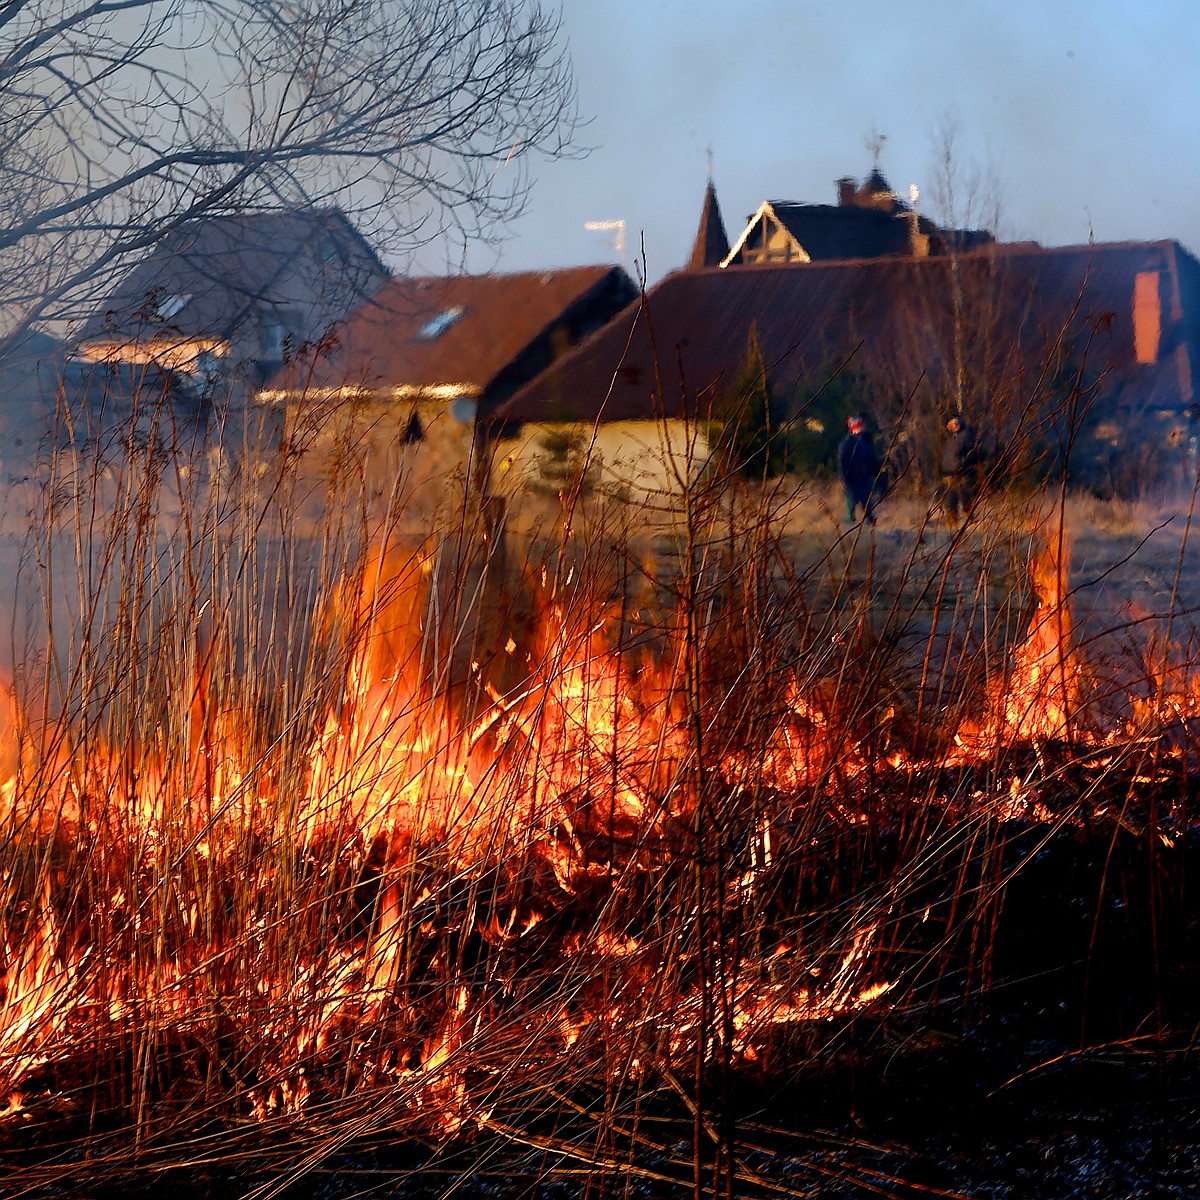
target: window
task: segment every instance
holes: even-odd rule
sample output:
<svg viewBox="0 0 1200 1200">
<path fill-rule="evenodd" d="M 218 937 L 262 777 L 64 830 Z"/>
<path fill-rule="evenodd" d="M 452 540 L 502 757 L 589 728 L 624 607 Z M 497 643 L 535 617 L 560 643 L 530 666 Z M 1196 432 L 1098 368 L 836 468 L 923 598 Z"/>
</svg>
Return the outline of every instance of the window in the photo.
<svg viewBox="0 0 1200 1200">
<path fill-rule="evenodd" d="M 401 439 L 401 445 L 410 445 L 424 441 L 424 432 L 418 414 L 414 411 L 410 416 Z"/>
<path fill-rule="evenodd" d="M 191 366 L 191 373 L 202 390 L 214 387 L 219 380 L 221 368 L 221 359 L 212 349 L 202 349 L 196 356 Z"/>
<path fill-rule="evenodd" d="M 296 331 L 302 326 L 302 317 L 294 310 L 268 310 L 260 316 L 260 362 L 283 362 L 291 357 L 293 351 L 298 348 L 296 344 L 299 340 Z"/>
<path fill-rule="evenodd" d="M 425 323 L 418 332 L 416 336 L 420 340 L 432 341 L 439 337 L 460 320 L 465 315 L 466 309 L 460 305 L 447 308 Z"/>
<path fill-rule="evenodd" d="M 288 332 L 281 321 L 268 321 L 263 324 L 261 337 L 262 349 L 262 360 L 270 362 L 281 362 L 284 357 L 284 343 Z"/>
<path fill-rule="evenodd" d="M 191 300 L 191 294 L 171 294 L 161 297 L 156 306 L 156 316 L 161 320 L 168 320 L 177 315 Z"/>
</svg>

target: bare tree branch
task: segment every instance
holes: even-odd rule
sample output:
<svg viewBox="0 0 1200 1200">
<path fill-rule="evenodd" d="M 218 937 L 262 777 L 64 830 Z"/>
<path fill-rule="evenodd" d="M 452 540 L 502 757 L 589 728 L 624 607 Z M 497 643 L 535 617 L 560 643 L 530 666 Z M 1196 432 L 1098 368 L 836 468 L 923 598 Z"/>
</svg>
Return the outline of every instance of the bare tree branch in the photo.
<svg viewBox="0 0 1200 1200">
<path fill-rule="evenodd" d="M 73 9 L 59 0 L 12 0 L 0 4 L 0 186 L 7 201 L 0 227 L 0 266 L 5 283 L 7 327 L 78 313 L 87 289 L 180 222 L 201 216 L 313 205 L 342 206 L 375 239 L 402 246 L 449 228 L 464 236 L 486 232 L 520 208 L 528 186 L 527 161 L 532 152 L 558 155 L 569 149 L 574 123 L 573 82 L 561 43 L 558 17 L 533 0 L 197 0 L 108 0 Z"/>
</svg>

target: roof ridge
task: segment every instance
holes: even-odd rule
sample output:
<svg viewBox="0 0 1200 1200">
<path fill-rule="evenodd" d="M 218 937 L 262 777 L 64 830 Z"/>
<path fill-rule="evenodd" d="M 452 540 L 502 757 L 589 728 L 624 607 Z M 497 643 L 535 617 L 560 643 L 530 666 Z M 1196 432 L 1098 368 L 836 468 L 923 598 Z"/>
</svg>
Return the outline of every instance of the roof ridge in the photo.
<svg viewBox="0 0 1200 1200">
<path fill-rule="evenodd" d="M 408 281 L 412 282 L 490 279 L 507 279 L 529 276 L 562 275 L 577 272 L 604 272 L 621 269 L 619 264 L 610 263 L 606 264 L 586 264 L 562 267 L 531 268 L 513 271 L 494 271 L 472 272 L 442 275 L 431 274 L 419 275 L 391 275 L 388 280 Z"/>
</svg>

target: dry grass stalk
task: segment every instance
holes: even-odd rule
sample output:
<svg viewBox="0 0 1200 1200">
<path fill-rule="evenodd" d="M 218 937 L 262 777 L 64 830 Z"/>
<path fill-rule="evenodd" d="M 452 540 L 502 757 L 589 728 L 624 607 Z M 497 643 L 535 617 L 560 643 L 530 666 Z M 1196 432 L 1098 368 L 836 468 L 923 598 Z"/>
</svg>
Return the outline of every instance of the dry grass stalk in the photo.
<svg viewBox="0 0 1200 1200">
<path fill-rule="evenodd" d="M 549 1116 L 583 1104 L 597 1121 L 587 1162 L 634 1171 L 645 1108 L 683 1098 L 693 1116 L 693 1177 L 744 1178 L 726 1106 L 735 1076 L 788 1074 L 829 1047 L 846 1015 L 914 1004 L 949 973 L 965 992 L 987 986 L 990 941 L 1008 877 L 1004 845 L 1013 821 L 1057 828 L 1107 804 L 1106 779 L 1125 780 L 1130 751 L 1167 723 L 1191 722 L 1194 682 L 1171 670 L 1132 720 L 1088 713 L 1089 669 L 1074 627 L 1064 538 L 1037 533 L 1003 506 L 980 506 L 965 529 L 947 534 L 922 517 L 914 530 L 797 535 L 795 506 L 818 504 L 811 492 L 690 484 L 648 537 L 628 506 L 573 497 L 541 530 L 501 547 L 476 535 L 469 507 L 416 537 L 393 520 L 404 509 L 401 481 L 380 520 L 356 485 L 353 454 L 316 504 L 296 487 L 294 437 L 287 457 L 234 477 L 200 471 L 189 448 L 162 424 L 140 451 L 60 457 L 35 531 L 43 621 L 8 728 L 0 874 L 3 928 L 0 1081 L 8 1123 L 61 1121 L 67 1138 L 100 1138 L 112 1177 L 139 1163 L 246 1152 L 240 1120 L 322 1131 L 278 1152 L 281 1180 L 358 1139 L 493 1134 L 519 1145 L 567 1147 L 539 1132 Z M 1083 769 L 1088 781 L 1076 804 L 1051 804 L 1059 779 Z M 32 1182 L 71 1178 L 70 1152 L 29 1173 Z M 1154 777 L 1170 781 L 1195 748 L 1184 739 Z M 228 1131 L 221 1150 L 189 1141 L 215 1121 Z M 118 1134 L 101 1133 L 116 1111 L 129 1113 Z M 921 931 L 936 897 L 938 936 Z M 1159 810 L 1162 829 L 1187 815 Z"/>
</svg>

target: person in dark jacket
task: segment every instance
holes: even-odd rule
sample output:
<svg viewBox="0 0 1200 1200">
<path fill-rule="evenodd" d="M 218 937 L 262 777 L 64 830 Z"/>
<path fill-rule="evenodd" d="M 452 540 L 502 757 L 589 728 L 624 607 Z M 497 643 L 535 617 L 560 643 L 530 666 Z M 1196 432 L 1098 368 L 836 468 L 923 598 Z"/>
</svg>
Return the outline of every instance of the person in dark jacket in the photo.
<svg viewBox="0 0 1200 1200">
<path fill-rule="evenodd" d="M 961 523 L 973 497 L 973 485 L 977 456 L 974 432 L 958 415 L 952 415 L 946 423 L 946 436 L 943 442 L 940 461 L 940 470 L 942 481 L 941 499 L 946 519 L 950 524 L 957 525 Z"/>
<path fill-rule="evenodd" d="M 863 508 L 863 518 L 869 525 L 874 523 L 873 508 L 876 497 L 875 490 L 880 471 L 880 465 L 871 436 L 866 430 L 865 420 L 860 416 L 847 418 L 848 432 L 839 445 L 838 458 L 838 470 L 846 501 L 846 522 L 852 524 L 856 522 L 856 508 Z"/>
</svg>

